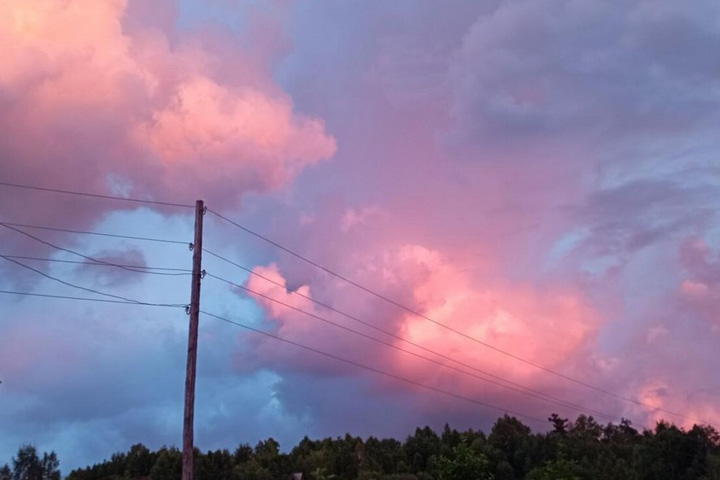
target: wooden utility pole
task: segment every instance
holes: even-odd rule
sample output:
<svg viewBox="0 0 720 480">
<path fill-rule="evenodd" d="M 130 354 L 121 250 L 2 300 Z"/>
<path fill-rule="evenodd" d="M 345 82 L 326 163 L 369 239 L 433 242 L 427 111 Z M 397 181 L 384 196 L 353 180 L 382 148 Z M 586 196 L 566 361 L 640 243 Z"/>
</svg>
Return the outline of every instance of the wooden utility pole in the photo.
<svg viewBox="0 0 720 480">
<path fill-rule="evenodd" d="M 191 299 L 189 309 L 189 331 L 185 389 L 183 445 L 182 480 L 193 480 L 194 474 L 194 409 L 197 349 L 198 330 L 200 303 L 200 293 L 202 273 L 202 250 L 204 203 L 201 199 L 196 201 L 195 216 L 194 244 L 192 244 L 193 262 L 191 286 Z"/>
</svg>

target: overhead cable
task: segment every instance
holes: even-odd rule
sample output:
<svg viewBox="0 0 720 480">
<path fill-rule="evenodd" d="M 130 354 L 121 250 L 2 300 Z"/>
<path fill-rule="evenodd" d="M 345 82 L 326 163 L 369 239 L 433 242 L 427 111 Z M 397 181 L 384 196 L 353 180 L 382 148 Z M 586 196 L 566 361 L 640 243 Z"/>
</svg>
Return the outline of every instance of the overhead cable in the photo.
<svg viewBox="0 0 720 480">
<path fill-rule="evenodd" d="M 138 301 L 125 297 L 108 293 L 82 286 L 69 282 L 48 274 L 23 263 L 15 259 L 12 259 L 1 254 L 0 257 L 8 261 L 33 272 L 46 278 L 69 287 L 106 297 L 133 303 L 141 303 Z M 184 306 L 184 304 L 175 304 L 175 306 Z"/>
<path fill-rule="evenodd" d="M 192 270 L 186 269 L 161 267 L 137 265 L 119 264 L 109 263 L 109 264 L 89 262 L 87 261 L 76 261 L 70 260 L 16 255 L 0 254 L 0 256 L 15 259 L 47 262 L 56 263 L 74 264 L 86 266 L 111 267 L 119 267 L 131 269 L 138 269 L 137 273 L 160 275 L 190 275 Z M 176 273 L 165 273 L 165 271 L 172 272 Z M 148 271 L 138 271 L 143 269 Z M 153 271 L 158 270 L 162 272 Z"/>
<path fill-rule="evenodd" d="M 7 228 L 23 235 L 45 245 L 58 250 L 67 252 L 95 263 L 118 268 L 129 271 L 141 273 L 148 273 L 139 269 L 127 267 L 111 262 L 103 261 L 67 248 L 59 246 L 28 233 L 18 228 L 3 222 L 0 222 L 0 226 Z M 156 272 L 157 275 L 174 275 L 168 273 Z"/>
<path fill-rule="evenodd" d="M 262 298 L 345 331 L 364 338 L 387 347 L 424 360 L 442 367 L 509 390 L 560 406 L 584 413 L 588 412 L 612 420 L 622 419 L 620 417 L 570 402 L 554 396 L 543 393 L 497 375 L 485 371 L 456 360 L 448 356 L 429 349 L 384 330 L 378 330 L 406 343 L 480 373 L 501 380 L 496 381 L 426 356 L 372 336 L 330 320 L 259 292 L 210 273 L 206 271 L 206 276 L 218 280 L 242 290 L 248 293 Z M 361 322 L 365 325 L 373 326 L 366 322 Z"/>
<path fill-rule="evenodd" d="M 169 206 L 187 208 L 194 208 L 194 205 L 183 204 L 170 202 L 128 197 L 117 196 L 102 194 L 98 194 L 87 192 L 76 191 L 37 186 L 0 181 L 0 185 L 3 186 L 16 188 L 65 194 L 79 196 L 96 198 L 121 201 L 155 205 Z"/>
<path fill-rule="evenodd" d="M 525 418 L 542 423 L 544 426 L 548 421 L 526 414 L 513 411 L 509 409 L 458 394 L 413 380 L 367 365 L 312 347 L 303 344 L 250 326 L 203 310 L 200 310 L 201 313 L 208 316 L 270 338 L 340 362 L 409 384 L 418 387 L 478 405 Z"/>
<path fill-rule="evenodd" d="M 367 287 L 332 270 L 253 230 L 234 221 L 214 210 L 208 208 L 209 212 L 228 223 L 251 235 L 256 237 L 277 248 L 326 273 L 409 313 L 432 323 L 444 329 L 471 341 L 540 370 L 580 386 L 648 409 L 710 425 L 710 423 L 703 420 L 678 413 L 658 408 L 644 402 L 605 389 L 570 376 L 498 347 L 434 319 L 405 305 Z"/>
<path fill-rule="evenodd" d="M 1 221 L 0 223 L 5 225 L 17 227 L 37 229 L 69 233 L 117 238 L 152 242 L 156 242 L 172 244 L 188 245 L 188 242 L 177 240 L 163 239 L 157 238 L 136 236 L 99 232 L 83 231 L 54 227 L 17 223 Z"/>
<path fill-rule="evenodd" d="M 131 301 L 115 300 L 92 298 L 61 295 L 47 294 L 31 292 L 0 290 L 0 294 L 10 295 L 25 296 L 54 299 L 58 299 L 104 303 L 141 306 L 145 306 L 171 308 L 186 308 L 188 305 L 155 303 L 139 301 Z"/>
</svg>

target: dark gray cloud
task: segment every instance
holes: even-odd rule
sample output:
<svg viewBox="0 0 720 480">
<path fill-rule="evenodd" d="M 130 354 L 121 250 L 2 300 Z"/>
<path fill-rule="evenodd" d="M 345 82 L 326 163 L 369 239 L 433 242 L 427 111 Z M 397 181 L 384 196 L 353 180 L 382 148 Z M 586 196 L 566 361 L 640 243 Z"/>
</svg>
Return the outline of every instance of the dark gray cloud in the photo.
<svg viewBox="0 0 720 480">
<path fill-rule="evenodd" d="M 720 65 L 708 54 L 720 44 L 720 35 L 716 28 L 720 10 L 714 2 L 700 1 L 681 6 L 674 2 L 623 2 L 547 0 L 504 3 L 491 13 L 481 16 L 467 33 L 453 66 L 456 89 L 454 112 L 458 122 L 458 133 L 466 141 L 501 145 L 505 142 L 546 142 L 550 134 L 557 141 L 573 142 L 583 137 L 602 142 L 651 140 L 657 135 L 684 135 L 699 129 L 708 131 L 709 124 L 718 121 L 717 71 Z"/>
<path fill-rule="evenodd" d="M 92 254 L 91 258 L 95 259 L 96 263 L 88 261 L 84 264 L 76 268 L 76 275 L 87 279 L 91 279 L 94 284 L 106 287 L 116 287 L 137 279 L 139 274 L 148 270 L 144 268 L 148 266 L 142 251 L 131 247 L 126 250 L 104 250 Z M 120 267 L 114 267 L 110 265 L 115 265 Z"/>
</svg>

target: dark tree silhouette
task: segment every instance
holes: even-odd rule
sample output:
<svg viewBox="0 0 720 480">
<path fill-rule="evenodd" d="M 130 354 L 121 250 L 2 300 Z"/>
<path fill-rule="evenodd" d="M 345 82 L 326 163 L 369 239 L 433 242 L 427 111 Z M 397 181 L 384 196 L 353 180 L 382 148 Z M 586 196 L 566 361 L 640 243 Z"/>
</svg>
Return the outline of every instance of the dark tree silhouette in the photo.
<svg viewBox="0 0 720 480">
<path fill-rule="evenodd" d="M 271 438 L 258 443 L 254 449 L 243 443 L 234 450 L 196 451 L 196 480 L 289 480 L 294 473 L 302 474 L 303 480 L 641 480 L 720 480 L 720 434 L 711 426 L 695 426 L 688 430 L 661 421 L 651 430 L 637 431 L 625 418 L 618 424 L 599 424 L 592 416 L 580 415 L 573 422 L 552 413 L 547 433 L 535 433 L 516 418 L 507 415 L 497 419 L 488 435 L 476 430 L 457 431 L 446 424 L 439 436 L 431 427 L 418 428 L 402 442 L 392 439 L 362 438 L 350 436 L 313 440 L 306 437 L 287 453 L 283 453 L 278 442 Z M 154 453 L 141 444 L 135 444 L 125 453 L 116 453 L 102 463 L 72 471 L 66 480 L 180 480 L 182 454 L 175 448 L 163 447 Z M 21 447 L 9 466 L 0 468 L 0 480 L 60 480 L 58 458 L 53 452 L 39 456 L 34 446 L 25 445 Z"/>
<path fill-rule="evenodd" d="M 1 476 L 9 475 L 14 480 L 60 480 L 59 462 L 55 452 L 43 453 L 42 459 L 39 457 L 36 448 L 32 445 L 25 445 L 20 447 L 16 455 L 12 460 L 13 469 L 11 473 L 6 465 L 3 469 Z"/>
</svg>

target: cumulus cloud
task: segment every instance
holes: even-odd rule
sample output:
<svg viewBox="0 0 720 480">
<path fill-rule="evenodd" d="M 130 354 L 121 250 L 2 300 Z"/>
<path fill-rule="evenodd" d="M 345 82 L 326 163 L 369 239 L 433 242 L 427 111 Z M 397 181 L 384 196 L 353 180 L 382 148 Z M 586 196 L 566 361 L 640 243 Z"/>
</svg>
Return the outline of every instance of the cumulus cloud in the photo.
<svg viewBox="0 0 720 480">
<path fill-rule="evenodd" d="M 230 57 L 227 49 L 219 50 L 200 33 L 183 33 L 158 21 L 147 26 L 132 16 L 141 14 L 143 9 L 129 8 L 125 0 L 102 2 L 2 2 L 0 6 L 3 71 L 0 75 L 0 98 L 2 103 L 0 148 L 5 158 L 0 171 L 4 179 L 34 184 L 36 179 L 53 177 L 53 186 L 102 193 L 121 193 L 143 197 L 171 198 L 186 203 L 202 196 L 220 207 L 236 206 L 247 192 L 266 192 L 284 187 L 304 168 L 334 155 L 335 140 L 325 131 L 322 120 L 294 112 L 292 99 L 275 84 L 269 71 L 269 58 L 263 63 L 239 52 Z M 47 219 L 59 209 L 46 206 L 41 212 L 28 212 Z M 172 25 L 172 10 L 158 8 L 158 14 L 170 15 Z M 226 42 L 232 43 L 233 37 L 227 34 Z M 76 221 L 83 217 L 76 211 Z"/>
<path fill-rule="evenodd" d="M 397 250 L 384 252 L 381 257 L 358 259 L 358 264 L 370 265 L 356 272 L 365 284 L 382 293 L 405 296 L 408 307 L 442 324 L 533 362 L 577 375 L 600 373 L 601 366 L 584 358 L 594 347 L 597 334 L 602 325 L 599 313 L 586 303 L 582 293 L 570 287 L 538 288 L 528 285 L 493 284 L 477 285 L 439 252 L 416 245 L 407 245 Z M 272 280 L 274 284 L 256 276 L 250 276 L 247 285 L 269 316 L 274 334 L 417 382 L 476 398 L 492 399 L 499 404 L 515 404 L 517 394 L 392 348 L 369 341 L 296 311 L 300 309 L 372 336 L 397 347 L 435 359 L 434 355 L 402 342 L 398 337 L 484 371 L 537 388 L 564 389 L 557 378 L 540 375 L 537 369 L 454 334 L 434 323 L 394 307 L 381 310 L 376 307 L 377 298 L 370 301 L 374 306 L 358 318 L 396 336 L 390 337 L 314 304 L 301 296 L 318 299 L 308 285 L 297 287 L 297 296 L 287 289 L 286 282 L 275 264 L 265 267 L 257 267 L 254 272 Z M 267 366 L 282 372 L 306 372 L 320 377 L 351 376 L 366 377 L 368 383 L 386 391 L 418 392 L 414 385 L 395 382 L 309 353 L 291 345 L 278 344 L 276 340 L 259 337 L 250 344 L 244 344 L 241 365 Z M 323 302 L 341 311 L 357 315 L 358 306 L 369 301 L 368 297 L 339 282 L 332 282 L 320 287 Z M 291 398 L 284 398 L 293 405 L 297 402 Z M 432 406 L 436 399 L 431 397 L 428 401 Z M 269 298 L 281 301 L 284 305 L 273 302 Z"/>
<path fill-rule="evenodd" d="M 272 32 L 251 20 L 246 28 L 266 36 L 263 48 L 248 45 L 245 31 L 180 24 L 178 1 L 147 2 L 131 0 L 41 2 L 0 1 L 0 163 L 1 181 L 189 204 L 202 197 L 215 209 L 237 209 L 249 193 L 261 194 L 286 189 L 303 170 L 333 156 L 337 146 L 320 117 L 299 113 L 291 96 L 276 82 L 272 66 L 283 53 Z M 43 302 L 2 300 L 8 311 L 16 308 L 22 323 L 4 323 L 0 332 L 4 438 L 0 448 L 6 462 L 20 443 L 31 441 L 59 450 L 65 468 L 99 458 L 141 440 L 158 446 L 176 442 L 175 414 L 178 365 L 186 333 L 151 330 L 166 315 L 92 308 L 87 302 L 55 307 Z M 0 214 L 1 220 L 86 230 L 101 220 L 110 220 L 108 231 L 152 236 L 164 221 L 146 211 L 137 212 L 123 227 L 113 228 L 113 212 L 139 206 L 1 187 Z M 177 303 L 179 290 L 169 287 L 172 277 L 154 278 L 116 269 L 85 265 L 75 268 L 63 264 L 33 263 L 35 267 L 85 286 L 143 300 L 160 300 L 171 289 Z M 109 262 L 145 265 L 145 255 L 151 250 L 154 265 L 167 252 L 123 246 L 109 248 L 76 235 L 32 231 L 37 236 Z M 13 289 L 79 296 L 77 292 L 10 265 L 2 283 L 14 282 Z M 7 253 L 71 259 L 4 228 L 0 240 Z M 230 354 L 214 363 L 220 371 L 231 368 Z M 190 212 L 185 210 L 161 209 L 162 214 Z M 177 267 L 178 256 L 167 256 L 168 263 Z M 273 381 L 263 380 L 263 388 L 270 393 Z M 98 440 L 94 446 L 84 443 L 92 435 Z"/>
<path fill-rule="evenodd" d="M 285 67 L 298 98 L 323 112 L 342 146 L 336 157 L 343 170 L 330 170 L 326 178 L 310 171 L 306 185 L 312 186 L 272 213 L 288 220 L 268 227 L 275 237 L 321 263 L 410 306 L 527 355 L 627 397 L 644 398 L 646 380 L 678 386 L 665 392 L 667 409 L 679 412 L 701 411 L 714 394 L 689 395 L 703 380 L 700 365 L 711 360 L 703 353 L 685 351 L 683 345 L 705 339 L 708 330 L 696 326 L 697 317 L 683 303 L 682 295 L 701 295 L 706 283 L 676 261 L 677 248 L 689 236 L 699 236 L 713 246 L 717 241 L 717 139 L 717 65 L 701 52 L 718 42 L 716 5 L 702 1 L 681 9 L 672 2 L 632 2 L 618 6 L 606 2 L 549 0 L 538 2 L 486 2 L 454 14 L 425 4 L 402 22 L 369 25 L 362 16 L 353 21 L 350 9 L 331 10 L 323 23 L 297 8 L 298 23 L 347 41 L 342 60 L 307 38 L 299 43 Z M 354 311 L 363 318 L 380 318 L 386 327 L 462 354 L 472 360 L 591 405 L 595 401 L 612 413 L 631 415 L 640 425 L 659 416 L 626 403 L 599 399 L 600 395 L 537 378 L 541 374 L 489 355 L 479 360 L 449 336 L 368 296 L 361 299 L 309 268 L 278 255 L 277 267 L 292 288 L 308 287 L 313 297 Z M 295 329 L 312 321 L 287 312 L 272 312 L 273 326 L 309 342 L 317 338 Z M 312 75 L 298 66 L 310 61 L 343 66 L 343 73 L 331 81 Z M 284 226 L 302 215 L 306 218 L 300 237 Z M 344 94 L 340 104 L 312 92 L 335 92 L 340 83 Z M 332 27 L 350 20 L 357 28 L 344 37 Z M 365 34 L 368 44 L 361 53 L 352 48 L 357 36 Z M 375 5 L 375 11 L 394 19 L 394 8 Z M 360 215 L 373 205 L 380 205 L 384 215 Z M 362 218 L 362 228 L 348 228 L 350 221 Z M 434 367 L 417 368 L 432 379 Z M 679 379 L 691 367 L 700 373 Z M 355 354 L 332 335 L 342 351 Z M 560 319 L 553 337 L 551 318 Z M 346 116 L 349 107 L 362 114 Z M 309 362 L 308 371 L 323 373 Z"/>
</svg>

